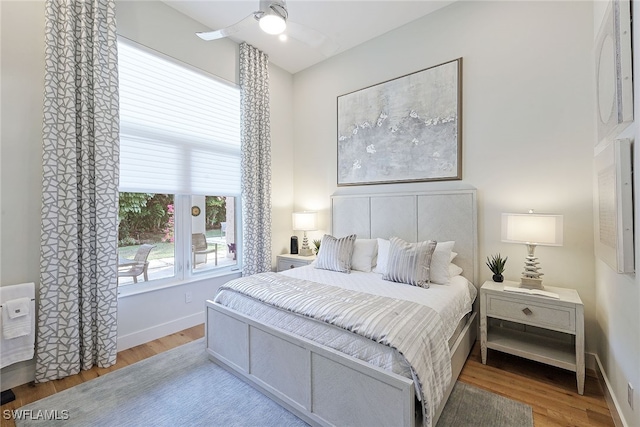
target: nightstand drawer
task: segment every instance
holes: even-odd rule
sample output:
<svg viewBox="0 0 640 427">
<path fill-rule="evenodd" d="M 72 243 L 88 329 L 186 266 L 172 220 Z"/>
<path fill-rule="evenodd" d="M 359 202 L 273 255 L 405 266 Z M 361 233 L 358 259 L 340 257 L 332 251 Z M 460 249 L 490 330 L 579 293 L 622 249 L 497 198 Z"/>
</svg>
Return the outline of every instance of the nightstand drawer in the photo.
<svg viewBox="0 0 640 427">
<path fill-rule="evenodd" d="M 570 307 L 556 306 L 549 304 L 543 305 L 532 302 L 523 301 L 515 298 L 507 298 L 491 295 L 487 295 L 487 316 L 520 322 L 535 326 L 569 332 L 576 332 L 576 318 L 575 309 Z"/>
<path fill-rule="evenodd" d="M 286 259 L 282 260 L 282 259 L 278 261 L 277 270 L 278 271 L 284 271 L 290 269 L 301 267 L 309 264 L 310 263 L 306 261 L 302 261 Z"/>
</svg>

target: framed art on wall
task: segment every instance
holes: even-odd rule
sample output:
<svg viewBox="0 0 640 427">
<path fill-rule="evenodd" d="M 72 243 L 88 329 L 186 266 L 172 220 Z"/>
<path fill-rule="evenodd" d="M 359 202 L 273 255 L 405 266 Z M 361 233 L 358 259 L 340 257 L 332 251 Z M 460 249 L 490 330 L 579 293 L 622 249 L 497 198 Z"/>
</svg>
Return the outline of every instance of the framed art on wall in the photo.
<svg viewBox="0 0 640 427">
<path fill-rule="evenodd" d="M 631 139 L 617 139 L 608 144 L 604 149 L 595 156 L 595 192 L 596 196 L 594 209 L 595 223 L 595 250 L 596 256 L 606 263 L 617 273 L 634 273 L 633 197 Z"/>
<path fill-rule="evenodd" d="M 338 186 L 422 181 L 457 180 L 462 179 L 461 150 L 461 95 L 462 57 L 454 60 L 337 97 L 337 175 Z"/>
<path fill-rule="evenodd" d="M 609 3 L 597 37 L 595 54 L 596 64 L 597 127 L 598 133 L 596 145 L 603 141 L 612 139 L 633 121 L 633 96 L 630 5 L 629 0 L 614 0 Z"/>
</svg>

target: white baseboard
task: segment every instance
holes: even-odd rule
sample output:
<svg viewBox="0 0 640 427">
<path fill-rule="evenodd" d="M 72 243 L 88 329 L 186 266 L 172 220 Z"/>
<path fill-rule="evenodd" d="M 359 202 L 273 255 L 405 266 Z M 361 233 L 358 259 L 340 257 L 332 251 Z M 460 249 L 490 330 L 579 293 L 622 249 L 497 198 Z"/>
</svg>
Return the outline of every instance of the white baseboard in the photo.
<svg viewBox="0 0 640 427">
<path fill-rule="evenodd" d="M 131 333 L 127 335 L 118 337 L 118 352 L 139 345 L 152 341 L 197 325 L 203 324 L 205 320 L 205 312 L 204 311 L 197 313 L 162 324 L 153 326 L 153 327 Z"/>
<path fill-rule="evenodd" d="M 590 371 L 597 372 L 597 364 L 595 359 L 595 355 L 596 354 L 592 353 L 585 352 L 585 367 L 587 371 Z"/>
<path fill-rule="evenodd" d="M 597 354 L 588 354 L 594 357 L 596 365 L 596 374 L 604 393 L 607 404 L 616 427 L 629 427 L 623 415 L 618 402 L 612 390 L 610 382 L 606 375 L 601 362 Z"/>
</svg>

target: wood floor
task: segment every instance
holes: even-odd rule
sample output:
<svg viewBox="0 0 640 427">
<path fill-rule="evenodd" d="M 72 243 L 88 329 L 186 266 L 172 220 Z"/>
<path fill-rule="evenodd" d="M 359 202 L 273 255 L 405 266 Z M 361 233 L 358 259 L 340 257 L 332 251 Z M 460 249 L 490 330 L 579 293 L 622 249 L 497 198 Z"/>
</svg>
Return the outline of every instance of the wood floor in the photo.
<svg viewBox="0 0 640 427">
<path fill-rule="evenodd" d="M 490 350 L 487 365 L 481 365 L 479 343 L 476 344 L 458 380 L 529 405 L 533 408 L 535 427 L 558 426 L 588 427 L 593 426 L 615 426 L 598 383 L 594 377 L 587 376 L 585 383 L 585 392 L 583 396 L 578 395 L 576 390 L 575 375 L 569 372 Z M 68 388 L 204 336 L 204 324 L 183 331 L 118 353 L 118 363 L 107 369 L 94 368 L 64 379 L 36 385 L 25 385 L 13 388 L 17 400 L 1 406 L 0 426 L 16 426 L 12 419 L 7 420 L 7 410 L 12 410 Z"/>
<path fill-rule="evenodd" d="M 472 385 L 532 406 L 535 427 L 562 426 L 588 427 L 595 426 L 615 426 L 598 380 L 594 376 L 586 375 L 584 395 L 578 395 L 575 373 L 488 349 L 487 365 L 481 365 L 480 342 L 476 343 L 462 370 L 459 380 Z"/>
</svg>

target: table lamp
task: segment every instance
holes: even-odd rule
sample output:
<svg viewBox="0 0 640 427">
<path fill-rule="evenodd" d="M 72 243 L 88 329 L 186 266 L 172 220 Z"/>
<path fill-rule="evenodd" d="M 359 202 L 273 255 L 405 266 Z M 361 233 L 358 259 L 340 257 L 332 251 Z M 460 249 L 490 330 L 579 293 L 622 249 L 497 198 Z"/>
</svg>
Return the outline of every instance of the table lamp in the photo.
<svg viewBox="0 0 640 427">
<path fill-rule="evenodd" d="M 306 211 L 304 212 L 296 212 L 292 214 L 293 228 L 294 231 L 303 231 L 304 233 L 303 242 L 299 252 L 300 256 L 312 256 L 314 251 L 309 247 L 306 231 L 312 231 L 317 229 L 317 212 L 312 212 Z"/>
<path fill-rule="evenodd" d="M 528 214 L 506 213 L 502 214 L 502 242 L 527 244 L 528 254 L 525 260 L 525 266 L 520 285 L 521 287 L 537 289 L 543 289 L 540 269 L 538 259 L 534 254 L 535 247 L 539 245 L 544 246 L 562 246 L 563 242 L 563 216 L 550 214 L 537 214 L 530 210 Z"/>
</svg>

